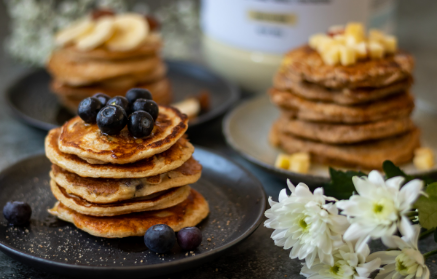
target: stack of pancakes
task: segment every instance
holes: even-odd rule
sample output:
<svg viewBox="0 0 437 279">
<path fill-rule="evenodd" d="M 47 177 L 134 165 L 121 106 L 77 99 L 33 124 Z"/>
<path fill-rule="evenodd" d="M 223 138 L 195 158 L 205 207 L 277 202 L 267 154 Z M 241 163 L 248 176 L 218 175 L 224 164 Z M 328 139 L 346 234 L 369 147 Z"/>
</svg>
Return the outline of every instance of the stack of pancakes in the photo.
<svg viewBox="0 0 437 279">
<path fill-rule="evenodd" d="M 96 124 L 86 124 L 78 117 L 73 118 L 62 127 L 50 131 L 45 141 L 46 155 L 53 164 L 50 174 L 51 179 L 50 184 L 52 192 L 58 201 L 50 213 L 95 236 L 113 238 L 144 235 L 148 228 L 156 224 L 167 224 L 176 231 L 188 226 L 194 226 L 207 216 L 209 212 L 208 204 L 201 194 L 190 188 L 189 184 L 194 183 L 201 177 L 202 166 L 192 156 L 194 148 L 184 136 L 187 126 L 187 117 L 174 108 L 159 106 L 160 111 L 151 136 L 141 139 L 132 138 L 126 126 L 117 136 L 103 135 Z"/>
<path fill-rule="evenodd" d="M 308 46 L 303 46 L 286 54 L 283 64 L 274 78 L 274 87 L 269 90 L 271 101 L 282 110 L 281 116 L 273 125 L 270 135 L 270 141 L 273 145 L 281 147 L 288 153 L 309 152 L 313 161 L 331 165 L 372 169 L 380 169 L 384 160 L 390 160 L 397 164 L 408 162 L 413 158 L 414 150 L 420 145 L 419 131 L 410 119 L 410 115 L 414 107 L 414 100 L 410 92 L 412 80 L 413 60 L 411 56 L 400 51 L 377 60 L 367 59 L 348 66 L 325 64 L 317 51 Z"/>
<path fill-rule="evenodd" d="M 156 33 L 151 33 L 141 45 L 135 49 L 124 51 L 109 50 L 103 46 L 86 51 L 80 50 L 74 45 L 68 45 L 58 49 L 53 52 L 46 67 L 52 76 L 51 89 L 58 97 L 61 103 L 75 113 L 80 101 L 99 92 L 104 93 L 112 97 L 119 95 L 124 96 L 127 90 L 134 87 L 148 89 L 153 95 L 153 99 L 160 104 L 170 104 L 172 97 L 169 80 L 166 76 L 166 67 L 159 53 L 162 46 L 161 37 Z"/>
</svg>

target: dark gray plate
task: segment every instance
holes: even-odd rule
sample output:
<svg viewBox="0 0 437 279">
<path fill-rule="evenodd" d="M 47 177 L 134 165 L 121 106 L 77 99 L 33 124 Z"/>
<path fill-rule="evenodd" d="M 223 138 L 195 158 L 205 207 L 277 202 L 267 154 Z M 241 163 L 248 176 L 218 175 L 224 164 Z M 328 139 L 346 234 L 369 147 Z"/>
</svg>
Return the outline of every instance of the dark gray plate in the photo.
<svg viewBox="0 0 437 279">
<path fill-rule="evenodd" d="M 9 87 L 6 92 L 6 100 L 15 115 L 30 125 L 44 130 L 48 130 L 60 126 L 66 121 L 74 116 L 59 104 L 55 95 L 50 92 L 49 88 L 50 76 L 44 69 L 39 69 L 20 78 Z M 168 76 L 170 80 L 174 96 L 173 101 L 177 102 L 196 94 L 203 90 L 207 90 L 210 94 L 211 99 L 210 110 L 200 115 L 195 119 L 190 122 L 190 128 L 206 122 L 222 114 L 233 104 L 239 99 L 239 92 L 236 86 L 216 75 L 204 67 L 186 62 L 176 61 L 166 61 L 168 68 Z"/>
<path fill-rule="evenodd" d="M 7 225 L 6 220 L 0 216 L 0 250 L 15 259 L 40 269 L 61 274 L 86 278 L 144 278 L 176 272 L 193 267 L 211 260 L 224 252 L 253 233 L 260 224 L 265 208 L 265 194 L 261 183 L 247 171 L 235 163 L 217 154 L 197 146 L 194 156 L 203 166 L 202 178 L 191 186 L 204 195 L 210 206 L 210 215 L 199 225 L 203 235 L 202 245 L 192 254 L 181 251 L 177 245 L 172 251 L 164 255 L 158 255 L 146 249 L 142 237 L 133 237 L 121 239 L 107 239 L 94 237 L 77 229 L 69 223 L 58 220 L 47 213 L 47 209 L 53 206 L 55 199 L 48 188 L 50 163 L 43 154 L 26 159 L 8 168 L 0 174 L 0 205 L 2 209 L 6 202 L 12 200 L 19 200 L 27 202 L 31 205 L 33 212 L 30 225 L 26 227 L 15 227 Z"/>
</svg>

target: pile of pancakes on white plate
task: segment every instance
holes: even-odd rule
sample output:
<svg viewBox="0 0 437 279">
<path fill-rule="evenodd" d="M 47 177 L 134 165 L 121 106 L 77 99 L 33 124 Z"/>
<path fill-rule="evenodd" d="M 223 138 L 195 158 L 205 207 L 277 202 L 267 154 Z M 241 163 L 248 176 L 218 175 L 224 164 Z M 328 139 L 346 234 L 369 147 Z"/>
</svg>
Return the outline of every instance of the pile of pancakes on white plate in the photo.
<svg viewBox="0 0 437 279">
<path fill-rule="evenodd" d="M 52 163 L 50 187 L 52 192 L 58 201 L 49 212 L 61 219 L 72 223 L 78 228 L 92 235 L 109 238 L 118 238 L 132 236 L 143 236 L 147 229 L 156 224 L 167 224 L 176 232 L 185 227 L 195 226 L 209 214 L 208 203 L 201 194 L 190 188 L 189 184 L 195 183 L 201 177 L 202 167 L 192 156 L 194 148 L 184 135 L 188 127 L 186 116 L 173 107 L 159 106 L 159 114 L 151 135 L 142 139 L 134 138 L 126 127 L 117 135 L 111 136 L 103 134 L 96 124 L 86 124 L 81 118 L 76 117 L 65 123 L 62 127 L 51 130 L 45 140 L 46 155 Z"/>
<path fill-rule="evenodd" d="M 285 55 L 282 65 L 274 78 L 274 83 L 269 92 L 271 102 L 281 110 L 281 117 L 274 123 L 270 133 L 270 142 L 275 146 L 280 147 L 288 153 L 303 152 L 310 153 L 312 161 L 330 165 L 369 169 L 380 169 L 384 160 L 391 160 L 397 165 L 409 162 L 413 158 L 415 149 L 420 146 L 420 131 L 409 118 L 414 108 L 414 99 L 410 91 L 413 78 L 412 74 L 414 63 L 412 56 L 396 48 L 396 38 L 388 36 L 377 30 L 371 30 L 367 36 L 362 25 L 352 23 L 329 34 L 319 34 L 312 37 L 309 44 L 292 50 Z"/>
<path fill-rule="evenodd" d="M 169 105 L 172 99 L 170 83 L 166 75 L 167 69 L 159 53 L 162 47 L 162 40 L 158 30 L 159 25 L 153 18 L 131 13 L 123 14 L 118 14 L 105 10 L 98 10 L 92 14 L 80 19 L 58 32 L 55 37 L 55 41 L 58 46 L 52 53 L 47 64 L 47 69 L 52 76 L 51 89 L 65 107 L 75 113 L 80 101 L 99 92 L 104 93 L 112 97 L 123 94 L 129 89 L 134 87 L 147 89 L 153 92 L 153 98 L 159 104 Z"/>
</svg>

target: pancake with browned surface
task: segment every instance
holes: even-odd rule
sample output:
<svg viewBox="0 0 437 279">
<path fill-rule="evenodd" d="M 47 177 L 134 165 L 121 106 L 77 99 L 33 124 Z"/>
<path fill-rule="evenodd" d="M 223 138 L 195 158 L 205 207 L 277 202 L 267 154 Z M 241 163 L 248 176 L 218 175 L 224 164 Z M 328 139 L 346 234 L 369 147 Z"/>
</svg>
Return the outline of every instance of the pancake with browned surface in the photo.
<svg viewBox="0 0 437 279">
<path fill-rule="evenodd" d="M 79 103 L 84 99 L 92 96 L 98 92 L 106 94 L 112 97 L 119 95 L 125 95 L 126 93 L 132 87 L 120 89 L 113 88 L 109 89 L 97 86 L 77 87 L 72 87 L 65 85 L 61 85 L 54 81 L 51 84 L 52 91 L 57 95 L 60 102 L 63 105 L 73 113 L 76 114 Z M 141 88 L 149 90 L 152 94 L 154 101 L 161 105 L 169 105 L 172 100 L 172 94 L 169 80 L 165 78 L 158 81 L 151 83 L 136 85 L 135 88 Z"/>
<path fill-rule="evenodd" d="M 191 158 L 178 168 L 165 173 L 149 177 L 134 179 L 121 179 L 93 178 L 83 177 L 67 171 L 61 168 L 56 165 L 52 165 L 52 170 L 50 174 L 51 178 L 69 194 L 73 194 L 93 203 L 111 203 L 146 196 L 173 188 L 195 183 L 200 178 L 202 167 L 196 160 Z"/>
<path fill-rule="evenodd" d="M 291 72 L 296 75 L 307 81 L 331 88 L 383 87 L 408 78 L 412 75 L 414 64 L 412 56 L 399 51 L 393 55 L 389 55 L 377 60 L 364 60 L 352 65 L 345 66 L 339 65 L 334 66 L 325 64 L 318 52 L 310 47 L 306 45 L 290 51 L 286 54 L 279 72 Z"/>
<path fill-rule="evenodd" d="M 181 138 L 170 148 L 164 152 L 153 156 L 149 158 L 138 161 L 134 163 L 120 165 L 110 164 L 90 164 L 74 155 L 61 152 L 58 147 L 58 141 L 61 128 L 50 130 L 45 140 L 45 147 L 46 155 L 51 162 L 64 169 L 84 177 L 107 178 L 142 178 L 161 174 L 170 171 L 179 167 L 190 158 L 194 151 L 194 147 L 185 138 Z"/>
<path fill-rule="evenodd" d="M 61 54 L 67 57 L 71 60 L 75 61 L 86 60 L 118 60 L 134 58 L 139 58 L 158 54 L 162 46 L 162 40 L 160 35 L 156 33 L 152 33 L 147 36 L 145 41 L 138 47 L 134 49 L 126 51 L 119 51 L 109 50 L 103 46 L 93 49 L 85 51 L 77 49 L 74 45 L 64 47 L 58 50 Z"/>
<path fill-rule="evenodd" d="M 303 80 L 294 74 L 288 72 L 286 73 L 278 73 L 274 78 L 274 87 L 281 91 L 289 91 L 298 96 L 315 101 L 330 102 L 337 103 L 343 105 L 354 105 L 361 104 L 380 99 L 398 93 L 408 91 L 411 85 L 411 80 L 407 79 L 396 82 L 383 87 L 351 88 L 347 88 L 333 89 L 325 87 L 312 83 Z"/>
<path fill-rule="evenodd" d="M 269 140 L 274 145 L 280 147 L 290 154 L 298 152 L 307 152 L 311 154 L 311 160 L 332 166 L 356 167 L 366 169 L 381 169 L 384 161 L 389 160 L 398 165 L 411 161 L 414 155 L 414 150 L 420 146 L 420 131 L 416 128 L 404 134 L 376 141 L 372 141 L 355 144 L 345 145 L 332 145 L 299 138 L 289 134 L 279 133 L 277 125 L 274 125 L 270 133 Z"/>
<path fill-rule="evenodd" d="M 335 124 L 311 122 L 290 118 L 286 115 L 282 115 L 277 122 L 277 126 L 280 133 L 287 133 L 304 138 L 322 142 L 335 144 L 350 143 L 354 143 L 372 140 L 375 140 L 402 134 L 414 128 L 414 125 L 412 121 L 408 116 L 399 118 L 391 118 L 385 119 L 375 122 L 360 124 L 348 125 L 350 124 Z"/>
<path fill-rule="evenodd" d="M 53 52 L 47 65 L 48 71 L 60 81 L 63 83 L 74 86 L 80 86 L 89 85 L 109 79 L 129 75 L 136 75 L 147 72 L 150 73 L 158 66 L 163 63 L 160 57 L 156 56 L 150 56 L 146 57 L 117 60 L 90 60 L 78 62 L 70 59 L 59 50 Z"/>
<path fill-rule="evenodd" d="M 190 192 L 190 186 L 184 186 L 167 190 L 149 195 L 149 196 L 122 201 L 114 203 L 100 204 L 96 203 L 92 203 L 75 195 L 69 194 L 53 180 L 50 181 L 51 190 L 56 199 L 69 208 L 79 213 L 95 216 L 111 216 L 122 215 L 137 212 L 156 210 L 162 209 L 174 206 L 180 203 L 186 199 Z"/>
<path fill-rule="evenodd" d="M 361 123 L 372 122 L 384 119 L 406 116 L 410 115 L 414 107 L 414 98 L 407 92 L 395 95 L 375 102 L 354 106 L 343 106 L 338 104 L 330 103 L 316 102 L 305 99 L 288 92 L 280 91 L 272 88 L 269 92 L 271 101 L 276 105 L 289 113 L 291 117 L 295 117 L 302 120 L 335 123 Z"/>
<path fill-rule="evenodd" d="M 118 238 L 134 236 L 144 236 L 145 232 L 152 226 L 158 224 L 166 224 L 172 228 L 176 232 L 185 227 L 195 226 L 208 216 L 209 210 L 208 204 L 204 197 L 195 190 L 191 189 L 191 193 L 185 201 L 173 207 L 161 210 L 136 213 L 111 217 L 98 217 L 83 215 L 72 210 L 58 202 L 53 208 L 49 210 L 49 213 L 65 221 L 73 223 L 77 228 L 95 236 L 109 238 Z"/>
<path fill-rule="evenodd" d="M 61 129 L 58 145 L 61 152 L 76 155 L 92 164 L 102 164 L 106 163 L 123 164 L 132 163 L 152 156 L 163 152 L 171 147 L 179 138 L 183 136 L 188 127 L 188 117 L 175 108 L 164 106 L 159 106 L 159 115 L 155 122 L 155 126 L 151 135 L 142 139 L 135 139 L 129 132 L 127 126 L 117 135 L 108 136 L 102 133 L 96 124 L 87 124 L 78 116 L 65 123 Z"/>
</svg>

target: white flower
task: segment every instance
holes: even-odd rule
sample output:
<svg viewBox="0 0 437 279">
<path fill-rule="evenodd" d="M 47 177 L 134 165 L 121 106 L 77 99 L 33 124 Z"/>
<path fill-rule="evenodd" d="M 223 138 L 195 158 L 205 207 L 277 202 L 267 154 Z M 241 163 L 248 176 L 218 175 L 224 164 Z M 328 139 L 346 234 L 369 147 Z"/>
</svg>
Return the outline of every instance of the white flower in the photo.
<svg viewBox="0 0 437 279">
<path fill-rule="evenodd" d="M 377 275 L 375 279 L 394 278 L 399 279 L 403 278 L 408 279 L 418 278 L 423 279 L 429 279 L 430 275 L 430 272 L 428 268 L 425 264 L 425 259 L 418 249 L 417 244 L 420 231 L 420 226 L 416 224 L 413 228 L 413 235 L 411 238 L 404 236 L 401 238 L 397 236 L 393 236 L 385 238 L 384 243 L 387 247 L 401 249 L 396 251 L 384 251 L 376 252 L 370 255 L 369 259 L 381 258 L 381 265 L 385 265 L 382 271 Z"/>
<path fill-rule="evenodd" d="M 265 221 L 265 227 L 275 229 L 271 236 L 276 245 L 289 249 L 292 248 L 290 254 L 290 258 L 294 258 L 305 259 L 308 267 L 311 267 L 314 262 L 320 261 L 330 264 L 334 263 L 332 253 L 334 249 L 342 244 L 342 235 L 348 226 L 347 218 L 338 214 L 338 210 L 335 203 L 326 203 L 326 201 L 337 201 L 333 198 L 324 196 L 322 188 L 317 188 L 312 195 L 307 185 L 301 183 L 296 187 L 288 180 L 288 186 L 291 192 L 289 197 L 284 188 L 279 195 L 279 202 L 274 202 L 270 196 L 269 201 L 271 208 L 265 212 L 265 216 L 269 219 Z"/>
<path fill-rule="evenodd" d="M 371 273 L 380 267 L 381 260 L 377 257 L 371 261 L 365 262 L 370 253 L 369 247 L 366 244 L 360 252 L 356 252 L 352 243 L 351 242 L 347 242 L 333 252 L 334 260 L 334 264 L 330 265 L 323 263 L 316 264 L 310 269 L 305 266 L 301 269 L 301 274 L 310 279 L 323 279 L 327 278 L 346 279 L 361 279 L 368 278 Z"/>
<path fill-rule="evenodd" d="M 422 180 L 413 180 L 409 182 L 400 189 L 404 179 L 403 177 L 395 177 L 384 181 L 382 175 L 377 171 L 371 171 L 368 177 L 353 177 L 353 183 L 359 195 L 354 195 L 348 200 L 341 201 L 337 202 L 338 208 L 343 210 L 342 214 L 347 215 L 351 224 L 344 235 L 344 240 L 349 241 L 358 240 L 358 244 L 361 248 L 370 238 L 374 239 L 387 237 L 393 235 L 398 227 L 403 235 L 411 236 L 413 232 L 412 226 L 405 214 L 411 209 L 412 205 L 422 192 L 423 184 Z"/>
</svg>

